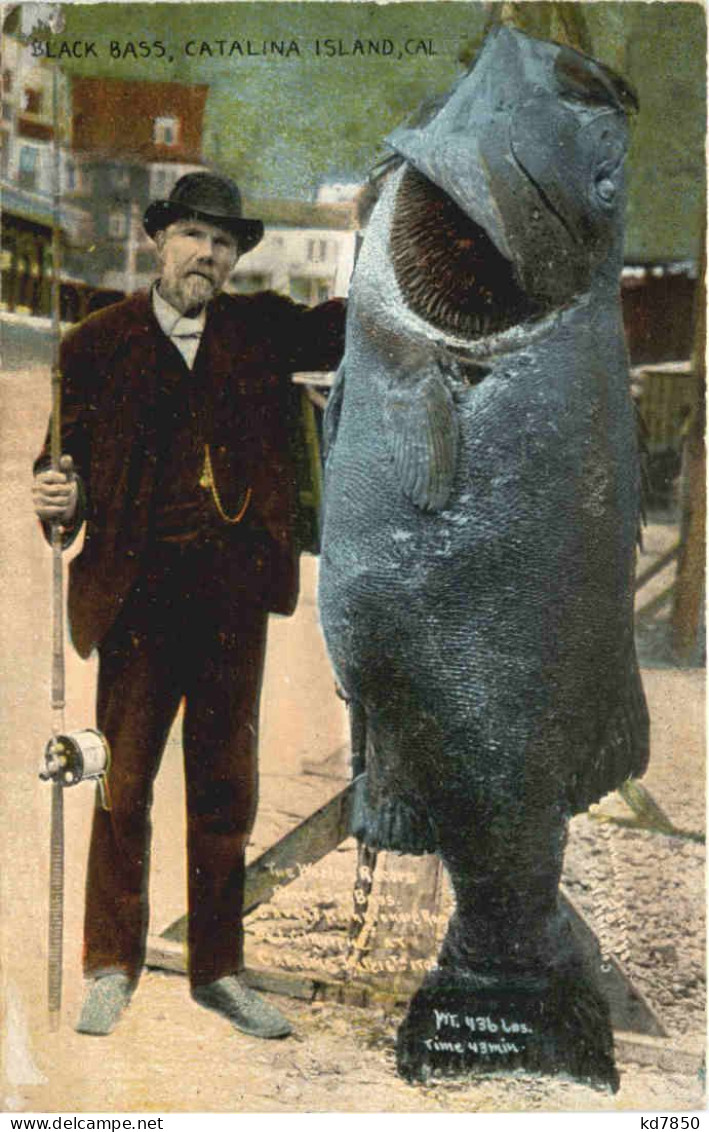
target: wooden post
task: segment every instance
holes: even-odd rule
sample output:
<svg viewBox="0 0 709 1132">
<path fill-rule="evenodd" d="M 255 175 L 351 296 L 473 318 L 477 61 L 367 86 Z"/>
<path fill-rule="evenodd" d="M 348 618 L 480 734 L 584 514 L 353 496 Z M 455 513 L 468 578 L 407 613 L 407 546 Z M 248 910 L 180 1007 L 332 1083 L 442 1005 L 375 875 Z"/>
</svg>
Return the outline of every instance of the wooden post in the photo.
<svg viewBox="0 0 709 1132">
<path fill-rule="evenodd" d="M 392 993 L 401 996 L 411 995 L 423 979 L 426 970 L 433 966 L 439 947 L 443 869 L 439 857 L 431 855 L 416 857 L 383 852 L 380 856 L 377 885 L 365 927 L 364 944 L 360 949 L 359 958 L 365 957 L 362 968 L 354 973 L 360 982 L 371 987 L 384 986 Z M 447 924 L 449 912 L 443 918 Z"/>
<path fill-rule="evenodd" d="M 682 510 L 680 540 L 681 544 L 675 589 L 675 599 L 672 617 L 672 645 L 677 662 L 682 665 L 697 663 L 702 655 L 702 618 L 705 590 L 706 520 L 705 396 L 706 380 L 706 234 L 704 232 L 695 305 L 695 324 L 693 357 L 694 389 L 693 406 L 688 420 L 682 456 Z"/>
</svg>

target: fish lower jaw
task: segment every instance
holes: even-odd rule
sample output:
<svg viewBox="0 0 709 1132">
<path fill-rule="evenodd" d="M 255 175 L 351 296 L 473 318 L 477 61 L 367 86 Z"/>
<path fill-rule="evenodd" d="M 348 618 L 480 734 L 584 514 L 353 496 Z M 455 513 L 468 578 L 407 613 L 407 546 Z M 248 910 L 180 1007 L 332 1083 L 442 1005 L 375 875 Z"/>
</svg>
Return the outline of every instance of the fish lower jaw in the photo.
<svg viewBox="0 0 709 1132">
<path fill-rule="evenodd" d="M 445 330 L 428 322 L 409 307 L 393 280 L 385 305 L 388 325 L 397 326 L 397 342 L 420 347 L 432 347 L 465 359 L 480 361 L 515 352 L 552 334 L 579 306 L 587 305 L 588 296 L 577 297 L 571 304 L 558 308 L 537 319 L 515 324 L 505 329 L 474 337 Z M 379 340 L 381 346 L 391 353 L 391 340 L 389 336 L 383 338 L 380 326 L 372 318 L 373 296 L 367 295 L 368 302 L 358 304 L 361 325 L 375 342 Z M 394 354 L 400 352 L 398 346 Z"/>
<path fill-rule="evenodd" d="M 427 336 L 439 347 L 470 359 L 483 360 L 517 351 L 547 336 L 557 329 L 566 312 L 566 308 L 553 312 L 536 321 L 518 324 L 504 330 L 474 339 L 443 333 L 435 328 L 427 326 Z"/>
</svg>

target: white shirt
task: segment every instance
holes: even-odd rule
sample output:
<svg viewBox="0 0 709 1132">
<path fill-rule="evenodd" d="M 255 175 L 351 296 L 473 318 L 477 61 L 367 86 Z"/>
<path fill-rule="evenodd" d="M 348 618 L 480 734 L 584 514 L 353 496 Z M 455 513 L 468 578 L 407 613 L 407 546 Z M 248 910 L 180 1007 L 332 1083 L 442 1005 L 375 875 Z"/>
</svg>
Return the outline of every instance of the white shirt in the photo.
<svg viewBox="0 0 709 1132">
<path fill-rule="evenodd" d="M 180 313 L 159 294 L 158 286 L 154 285 L 152 289 L 152 302 L 154 314 L 162 330 L 174 343 L 180 351 L 189 369 L 193 368 L 201 337 L 206 321 L 206 313 L 203 308 L 196 318 L 188 317 Z"/>
</svg>

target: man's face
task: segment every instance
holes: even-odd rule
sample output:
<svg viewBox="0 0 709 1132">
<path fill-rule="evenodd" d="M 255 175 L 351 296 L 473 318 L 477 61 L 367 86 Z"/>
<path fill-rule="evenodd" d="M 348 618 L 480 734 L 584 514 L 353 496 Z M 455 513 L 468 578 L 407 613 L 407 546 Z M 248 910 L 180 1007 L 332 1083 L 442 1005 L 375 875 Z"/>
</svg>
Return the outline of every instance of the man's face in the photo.
<svg viewBox="0 0 709 1132">
<path fill-rule="evenodd" d="M 161 264 L 160 295 L 183 314 L 196 312 L 220 292 L 238 258 L 237 242 L 230 233 L 211 224 L 198 220 L 179 220 L 156 234 L 155 240 Z"/>
</svg>

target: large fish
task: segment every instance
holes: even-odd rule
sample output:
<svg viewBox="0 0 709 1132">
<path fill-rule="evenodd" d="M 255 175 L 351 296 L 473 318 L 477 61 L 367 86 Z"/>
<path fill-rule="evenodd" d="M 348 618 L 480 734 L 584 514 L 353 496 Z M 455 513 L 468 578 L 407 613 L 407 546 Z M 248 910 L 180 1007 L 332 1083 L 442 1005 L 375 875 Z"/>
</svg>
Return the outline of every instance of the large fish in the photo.
<svg viewBox="0 0 709 1132">
<path fill-rule="evenodd" d="M 366 766 L 356 831 L 370 846 L 440 855 L 452 879 L 457 903 L 437 965 L 416 995 L 398 1035 L 398 1070 L 408 1078 L 521 1069 L 560 1074 L 617 1088 L 608 1008 L 586 974 L 557 900 L 568 819 L 647 766 L 649 722 L 633 644 L 633 583 L 639 511 L 639 465 L 619 301 L 628 116 L 635 97 L 620 78 L 586 55 L 503 27 L 489 36 L 474 66 L 429 117 L 387 139 L 402 161 L 384 182 L 352 281 L 345 357 L 330 402 L 320 589 L 321 618 L 331 660 L 351 705 L 355 762 Z"/>
</svg>

